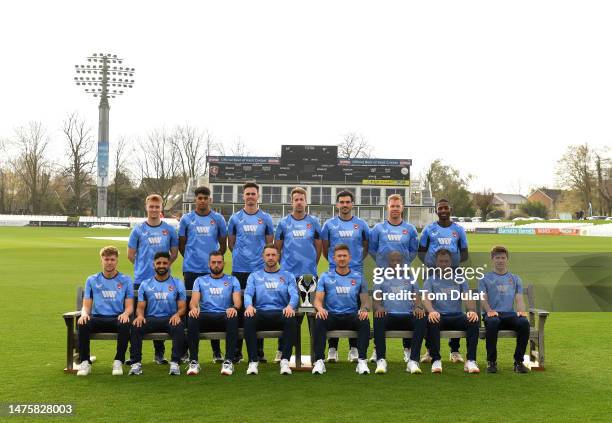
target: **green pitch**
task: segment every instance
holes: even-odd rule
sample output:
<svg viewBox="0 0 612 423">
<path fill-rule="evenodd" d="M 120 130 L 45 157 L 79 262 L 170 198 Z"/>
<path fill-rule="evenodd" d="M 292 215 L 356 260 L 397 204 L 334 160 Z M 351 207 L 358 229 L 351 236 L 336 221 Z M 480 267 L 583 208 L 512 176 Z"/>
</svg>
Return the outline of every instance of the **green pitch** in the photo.
<svg viewBox="0 0 612 423">
<path fill-rule="evenodd" d="M 308 373 L 296 373 L 289 377 L 281 377 L 275 364 L 261 365 L 258 377 L 246 377 L 244 364 L 239 364 L 233 377 L 221 377 L 218 365 L 210 364 L 210 347 L 205 341 L 201 343 L 203 371 L 199 377 L 168 377 L 167 367 L 152 364 L 152 343 L 145 343 L 143 375 L 139 377 L 111 377 L 110 371 L 115 343 L 93 340 L 92 351 L 98 358 L 91 377 L 81 378 L 63 373 L 65 350 L 65 328 L 61 314 L 74 309 L 74 290 L 91 274 L 99 270 L 98 249 L 112 243 L 125 252 L 127 242 L 86 239 L 85 236 L 127 236 L 129 231 L 62 228 L 0 228 L 1 269 L 0 360 L 0 403 L 74 403 L 77 416 L 64 418 L 69 421 L 323 421 L 409 421 L 424 418 L 429 421 L 610 421 L 609 400 L 612 396 L 612 375 L 608 368 L 612 351 L 612 313 L 552 312 L 546 327 L 547 370 L 520 376 L 511 372 L 511 359 L 514 340 L 501 339 L 499 343 L 499 375 L 464 375 L 461 366 L 444 362 L 444 374 L 435 376 L 429 373 L 429 365 L 423 365 L 424 374 L 416 376 L 405 373 L 399 339 L 388 342 L 389 374 L 357 376 L 354 365 L 343 362 L 327 365 L 327 375 L 315 377 Z M 487 252 L 493 244 L 504 244 L 511 250 L 512 268 L 520 267 L 520 254 L 554 252 L 569 256 L 610 258 L 611 238 L 561 237 L 535 237 L 515 235 L 468 235 L 471 252 Z M 571 284 L 571 278 L 553 274 L 551 269 L 539 272 L 525 268 L 534 273 L 528 279 L 536 284 L 544 302 L 557 298 L 551 294 L 559 283 Z M 606 268 L 597 267 L 596 259 L 581 267 L 589 268 L 603 277 L 600 288 L 609 289 Z M 582 307 L 606 306 L 604 293 L 600 303 L 584 295 Z M 131 274 L 132 268 L 124 254 L 120 259 L 120 270 Z M 484 371 L 485 349 L 481 340 L 477 359 Z M 266 355 L 273 358 L 276 342 L 266 340 Z M 345 339 L 340 341 L 340 359 L 345 360 L 348 347 Z M 448 350 L 443 341 L 443 359 L 447 358 Z M 4 421 L 20 421 L 17 417 L 0 418 Z M 302 327 L 307 352 L 306 324 Z M 175 265 L 175 274 L 180 274 L 180 262 Z"/>
</svg>

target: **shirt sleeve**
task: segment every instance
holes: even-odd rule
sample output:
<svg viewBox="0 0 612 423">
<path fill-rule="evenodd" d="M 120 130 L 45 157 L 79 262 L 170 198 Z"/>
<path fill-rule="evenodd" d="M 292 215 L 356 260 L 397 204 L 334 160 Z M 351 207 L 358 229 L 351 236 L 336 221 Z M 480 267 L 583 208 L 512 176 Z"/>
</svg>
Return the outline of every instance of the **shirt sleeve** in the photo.
<svg viewBox="0 0 612 423">
<path fill-rule="evenodd" d="M 179 241 L 178 243 L 178 238 L 177 231 L 175 228 L 170 225 L 170 248 L 174 248 L 178 247 Z"/>
<path fill-rule="evenodd" d="M 181 281 L 177 279 L 175 279 L 178 293 L 177 299 L 180 301 L 186 301 L 187 298 L 185 285 L 184 285 L 183 281 Z"/>
<path fill-rule="evenodd" d="M 468 243 L 466 233 L 464 229 L 464 228 L 459 225 L 458 225 L 460 229 L 459 232 L 460 232 L 459 236 L 460 244 L 460 250 L 464 250 L 468 248 Z"/>
<path fill-rule="evenodd" d="M 146 284 L 147 286 L 146 282 L 142 283 L 141 283 L 138 290 L 138 301 L 141 302 L 146 301 L 145 294 Z"/>
<path fill-rule="evenodd" d="M 416 258 L 418 249 L 418 234 L 415 227 L 411 226 L 409 230 L 409 234 L 410 238 L 408 247 L 409 255 L 409 262 L 412 263 L 412 261 Z"/>
<path fill-rule="evenodd" d="M 274 235 L 274 228 L 273 221 L 270 215 L 266 213 L 265 218 L 266 227 L 265 232 L 266 235 Z"/>
<path fill-rule="evenodd" d="M 241 289 L 240 284 L 237 278 L 233 276 L 232 275 L 232 280 L 233 292 L 241 292 Z"/>
<path fill-rule="evenodd" d="M 247 280 L 247 281 L 244 293 L 244 305 L 245 309 L 249 306 L 253 305 L 253 298 L 255 294 L 255 290 L 253 274 L 250 274 Z"/>
<path fill-rule="evenodd" d="M 362 226 L 362 241 L 369 241 L 370 229 L 368 225 L 365 221 L 362 220 L 361 224 Z"/>
<path fill-rule="evenodd" d="M 327 274 L 325 272 L 319 279 L 316 288 L 316 292 L 325 292 L 325 282 L 327 278 Z"/>
<path fill-rule="evenodd" d="M 368 283 L 365 277 L 366 276 L 362 274 L 361 277 L 360 294 L 368 293 Z"/>
<path fill-rule="evenodd" d="M 199 277 L 195 279 L 192 289 L 192 292 L 200 292 L 200 287 L 199 283 L 200 277 Z"/>
<path fill-rule="evenodd" d="M 135 249 L 139 248 L 138 247 L 140 230 L 139 225 L 136 225 L 132 230 L 129 237 L 128 244 L 128 248 Z"/>
<path fill-rule="evenodd" d="M 483 276 L 483 277 L 479 279 L 478 288 L 479 292 L 482 293 L 487 294 L 487 289 L 485 280 L 487 276 Z"/>
<path fill-rule="evenodd" d="M 219 235 L 221 237 L 226 237 L 228 231 L 226 222 L 222 215 L 218 214 L 215 217 L 217 224 Z"/>
<path fill-rule="evenodd" d="M 369 249 L 369 253 L 375 260 L 378 249 L 379 243 L 379 225 L 376 225 L 372 230 L 370 233 L 368 248 Z"/>
<path fill-rule="evenodd" d="M 293 309 L 297 309 L 297 308 L 299 304 L 299 296 L 297 288 L 296 280 L 294 275 L 290 273 L 287 273 L 288 283 L 288 290 L 290 298 L 289 304 Z"/>
<path fill-rule="evenodd" d="M 127 287 L 126 290 L 126 294 L 125 298 L 129 299 L 133 299 L 134 297 L 134 284 L 132 278 L 126 275 L 125 277 L 125 281 L 124 282 Z"/>
<path fill-rule="evenodd" d="M 516 291 L 515 294 L 523 294 L 523 286 L 521 278 L 517 275 L 514 275 L 516 287 Z"/>
<path fill-rule="evenodd" d="M 321 225 L 319 219 L 315 217 L 313 217 L 314 233 L 314 238 L 317 239 L 321 239 Z"/>
<path fill-rule="evenodd" d="M 429 239 L 429 226 L 426 226 L 423 230 L 420 237 L 419 242 L 419 247 L 427 248 L 428 247 Z"/>
<path fill-rule="evenodd" d="M 281 219 L 278 224 L 275 233 L 275 239 L 278 240 L 284 240 L 284 219 Z"/>
<path fill-rule="evenodd" d="M 325 222 L 321 230 L 321 239 L 324 240 L 328 240 L 329 242 L 329 221 Z"/>
<path fill-rule="evenodd" d="M 185 215 L 181 217 L 179 224 L 178 235 L 181 236 L 186 236 L 187 234 L 187 215 Z"/>
<path fill-rule="evenodd" d="M 232 215 L 229 220 L 228 223 L 228 235 L 236 235 L 237 231 L 236 220 L 235 215 Z"/>
<path fill-rule="evenodd" d="M 93 286 L 94 282 L 92 277 L 91 276 L 87 278 L 85 285 L 84 293 L 83 298 L 86 299 L 92 299 L 93 297 Z"/>
<path fill-rule="evenodd" d="M 428 279 L 424 282 L 423 287 L 423 291 L 431 292 L 432 288 L 432 283 L 430 279 Z"/>
</svg>

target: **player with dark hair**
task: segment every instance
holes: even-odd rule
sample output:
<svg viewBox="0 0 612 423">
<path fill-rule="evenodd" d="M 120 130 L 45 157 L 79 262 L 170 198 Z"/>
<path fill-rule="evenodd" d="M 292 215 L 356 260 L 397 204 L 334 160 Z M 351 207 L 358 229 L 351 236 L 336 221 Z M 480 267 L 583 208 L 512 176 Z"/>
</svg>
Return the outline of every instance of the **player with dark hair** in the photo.
<svg viewBox="0 0 612 423">
<path fill-rule="evenodd" d="M 354 204 L 354 196 L 352 192 L 348 191 L 339 191 L 336 196 L 338 215 L 326 221 L 323 226 L 321 234 L 322 242 L 322 250 L 329 263 L 329 271 L 334 272 L 336 265 L 334 262 L 334 249 L 337 244 L 345 244 L 349 249 L 351 259 L 349 265 L 350 270 L 363 274 L 363 262 L 368 253 L 369 231 L 368 224 L 363 220 L 353 215 L 352 211 Z M 338 342 L 338 338 L 329 338 L 328 362 L 336 362 L 338 358 L 337 352 Z M 348 360 L 354 362 L 358 360 L 357 339 L 349 339 L 350 351 L 349 349 Z"/>
</svg>

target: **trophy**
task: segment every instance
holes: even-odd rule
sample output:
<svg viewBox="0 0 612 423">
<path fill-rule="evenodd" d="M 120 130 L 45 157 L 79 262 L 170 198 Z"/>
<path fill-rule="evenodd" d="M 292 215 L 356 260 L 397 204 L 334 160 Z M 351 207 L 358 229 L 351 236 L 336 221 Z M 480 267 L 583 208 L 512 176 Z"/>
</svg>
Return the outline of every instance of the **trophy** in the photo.
<svg viewBox="0 0 612 423">
<path fill-rule="evenodd" d="M 306 274 L 299 277 L 297 284 L 300 294 L 301 303 L 302 307 L 314 307 L 310 301 L 310 294 L 316 290 L 317 282 L 317 277 L 311 274 Z"/>
</svg>

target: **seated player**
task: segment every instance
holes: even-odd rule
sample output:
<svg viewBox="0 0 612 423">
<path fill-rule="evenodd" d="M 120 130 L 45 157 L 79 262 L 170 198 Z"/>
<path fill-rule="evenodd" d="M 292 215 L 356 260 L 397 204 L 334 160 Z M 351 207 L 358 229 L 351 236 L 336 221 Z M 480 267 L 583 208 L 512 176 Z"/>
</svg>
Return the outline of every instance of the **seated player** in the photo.
<svg viewBox="0 0 612 423">
<path fill-rule="evenodd" d="M 241 295 L 240 284 L 234 276 L 223 274 L 224 260 L 221 250 L 210 253 L 208 263 L 210 274 L 196 278 L 193 287 L 188 318 L 188 338 L 190 362 L 186 375 L 198 375 L 200 368 L 198 360 L 199 346 L 199 336 L 201 331 L 208 332 L 222 331 L 226 333 L 226 349 L 225 360 L 222 365 L 221 374 L 228 375 L 233 373 L 233 361 L 236 348 L 236 343 L 238 336 L 238 311 L 241 306 Z"/>
<path fill-rule="evenodd" d="M 360 374 L 369 374 L 366 357 L 370 334 L 370 327 L 368 318 L 369 308 L 369 299 L 366 282 L 364 281 L 361 273 L 348 269 L 351 258 L 348 246 L 344 244 L 337 244 L 334 248 L 333 258 L 335 265 L 335 270 L 324 273 L 320 278 L 316 290 L 316 296 L 313 304 L 316 311 L 316 317 L 314 331 L 314 345 L 315 363 L 312 370 L 312 374 L 322 374 L 326 372 L 324 361 L 324 350 L 328 331 L 335 330 L 350 330 L 358 332 L 357 346 L 358 350 L 358 361 L 356 372 Z M 361 308 L 357 307 L 361 299 Z"/>
<path fill-rule="evenodd" d="M 247 375 L 258 374 L 258 363 L 259 365 L 257 338 L 256 331 L 261 330 L 282 330 L 283 334 L 281 339 L 282 353 L 280 364 L 280 374 L 292 374 L 289 362 L 296 335 L 297 325 L 295 317 L 299 297 L 294 274 L 278 268 L 279 256 L 278 248 L 274 244 L 270 243 L 265 246 L 263 251 L 264 269 L 254 272 L 249 275 L 244 293 L 245 316 L 244 327 L 244 333 L 249 359 Z"/>
<path fill-rule="evenodd" d="M 155 273 L 154 277 L 144 280 L 141 284 L 138 291 L 138 303 L 131 336 L 131 358 L 132 364 L 129 375 L 142 375 L 141 361 L 142 357 L 142 343 L 145 333 L 164 332 L 170 335 L 172 339 L 172 351 L 169 375 L 180 375 L 179 362 L 183 353 L 184 343 L 184 325 L 181 319 L 185 315 L 186 305 L 186 292 L 183 282 L 170 275 L 170 254 L 166 252 L 157 252 L 154 256 L 154 267 Z"/>
<path fill-rule="evenodd" d="M 123 375 L 123 365 L 130 335 L 130 317 L 133 311 L 133 299 L 134 287 L 130 277 L 117 271 L 118 257 L 119 253 L 117 248 L 113 246 L 108 246 L 100 249 L 100 254 L 103 271 L 91 276 L 86 281 L 81 315 L 77 322 L 79 355 L 81 364 L 77 376 L 88 376 L 91 371 L 90 346 L 90 334 L 98 332 L 112 332 L 118 334 L 116 353 L 112 368 L 112 375 Z"/>
<path fill-rule="evenodd" d="M 508 250 L 502 246 L 496 246 L 491 251 L 491 258 L 493 263 L 494 271 L 485 274 L 479 283 L 479 291 L 485 295 L 481 303 L 484 311 L 483 315 L 486 331 L 487 365 L 487 373 L 497 373 L 497 342 L 499 330 L 512 330 L 517 332 L 516 345 L 514 355 L 514 371 L 518 373 L 526 373 L 530 370 L 523 364 L 523 360 L 529 338 L 530 328 L 524 303 L 522 282 L 519 276 L 508 272 Z M 516 302 L 516 312 L 514 307 Z"/>
<path fill-rule="evenodd" d="M 373 306 L 374 310 L 374 341 L 376 346 L 377 362 L 375 373 L 382 374 L 387 372 L 386 351 L 386 343 L 385 330 L 409 330 L 414 332 L 411 340 L 410 357 L 405 370 L 413 374 L 421 372 L 419 361 L 420 350 L 426 327 L 425 314 L 420 299 L 418 281 L 410 279 L 397 279 L 386 279 L 380 284 L 374 286 Z M 403 260 L 401 252 L 395 251 L 388 254 L 389 267 L 394 268 L 398 265 L 402 265 Z M 403 297 L 412 294 L 414 301 Z M 395 297 L 390 300 L 390 296 Z"/>
<path fill-rule="evenodd" d="M 465 331 L 467 336 L 467 360 L 464 366 L 464 371 L 470 373 L 479 373 L 479 368 L 476 362 L 476 355 L 479 332 L 479 319 L 477 314 L 474 310 L 474 301 L 466 300 L 467 313 L 462 312 L 462 299 L 452 297 L 470 292 L 467 282 L 459 283 L 452 277 L 445 278 L 446 271 L 451 269 L 451 253 L 444 249 L 440 249 L 435 252 L 436 268 L 431 270 L 435 274 L 427 278 L 423 287 L 423 303 L 428 314 L 427 335 L 429 342 L 430 353 L 433 361 L 431 369 L 432 373 L 442 373 L 440 350 L 440 330 L 449 330 Z M 431 300 L 427 297 L 428 294 L 435 295 L 435 299 Z"/>
</svg>

